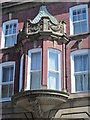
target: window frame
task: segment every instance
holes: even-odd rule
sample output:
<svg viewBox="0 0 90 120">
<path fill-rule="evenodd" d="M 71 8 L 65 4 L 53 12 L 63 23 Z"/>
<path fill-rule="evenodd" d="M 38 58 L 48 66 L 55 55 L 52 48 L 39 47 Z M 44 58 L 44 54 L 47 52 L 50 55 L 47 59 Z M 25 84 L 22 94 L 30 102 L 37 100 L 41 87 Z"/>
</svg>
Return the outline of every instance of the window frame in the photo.
<svg viewBox="0 0 90 120">
<path fill-rule="evenodd" d="M 27 85 L 26 90 L 32 90 L 31 87 L 31 82 L 30 77 L 31 73 L 30 75 L 31 71 L 31 55 L 32 53 L 36 53 L 41 52 L 41 64 L 40 62 L 41 66 L 41 71 L 40 69 L 41 73 L 40 82 L 40 86 L 39 90 L 41 88 L 42 74 L 42 48 L 34 48 L 36 49 L 32 49 L 28 51 L 28 64 L 27 69 L 28 67 L 27 72 Z M 33 88 L 33 90 L 34 90 L 34 89 Z"/>
<path fill-rule="evenodd" d="M 2 34 L 1 44 L 1 48 L 9 48 L 15 46 L 13 45 L 9 47 L 5 47 L 5 35 L 6 25 L 9 25 L 15 23 L 17 24 L 16 35 L 16 39 L 15 44 L 17 44 L 17 36 L 18 24 L 18 20 L 17 19 L 15 20 L 10 20 L 3 23 Z"/>
<path fill-rule="evenodd" d="M 23 71 L 24 59 L 24 54 L 22 54 L 20 61 L 20 70 L 19 83 L 19 93 L 22 89 L 23 81 Z"/>
<path fill-rule="evenodd" d="M 48 49 L 48 75 L 49 75 L 49 71 L 52 71 L 52 70 L 49 70 L 49 52 L 52 52 L 58 54 L 58 74 L 59 74 L 59 80 L 58 83 L 59 83 L 59 89 L 58 90 L 61 91 L 62 88 L 62 81 L 61 81 L 61 67 L 60 66 L 61 66 L 61 51 L 60 50 L 56 50 L 56 49 L 50 48 Z M 47 87 L 48 89 L 51 89 L 49 88 L 49 77 L 48 76 Z M 57 90 L 56 88 L 55 90 Z M 56 71 L 57 74 L 57 71 Z M 53 71 L 53 72 L 55 72 Z M 52 89 L 53 90 L 53 89 Z"/>
<path fill-rule="evenodd" d="M 82 50 L 78 50 L 71 52 L 71 93 L 82 92 L 87 92 L 85 91 L 75 91 L 75 74 L 74 69 L 75 71 L 74 62 L 74 56 L 81 55 L 88 55 L 88 59 L 89 59 L 89 54 L 88 54 L 89 50 L 87 49 L 80 49 Z M 79 73 L 83 74 L 81 73 L 86 73 L 86 72 L 83 71 Z M 88 71 L 87 70 L 87 74 L 90 72 Z M 76 74 L 77 74 L 77 73 L 76 72 Z"/>
<path fill-rule="evenodd" d="M 3 85 L 2 82 L 3 84 L 2 79 L 3 73 L 2 75 L 3 69 L 3 67 L 6 67 L 13 66 L 13 81 L 9 83 L 12 83 L 13 85 L 13 96 L 14 94 L 14 85 L 15 71 L 15 62 L 13 61 L 9 61 L 11 62 L 5 62 L 0 64 L 0 74 L 1 72 L 0 81 L 0 92 L 1 90 L 0 95 L 0 102 L 5 101 L 11 101 L 11 97 L 2 98 L 1 96 L 2 92 L 2 86 Z M 5 82 L 7 84 L 10 82 Z"/>
<path fill-rule="evenodd" d="M 85 33 L 89 32 L 89 28 L 88 17 L 88 5 L 86 4 L 81 4 L 83 5 L 78 5 L 70 8 L 69 10 L 70 16 L 70 35 L 76 35 Z M 80 8 L 86 8 L 86 15 L 87 27 L 87 31 L 85 32 L 80 33 L 76 34 L 74 34 L 74 30 L 73 19 L 73 10 L 79 9 Z"/>
</svg>

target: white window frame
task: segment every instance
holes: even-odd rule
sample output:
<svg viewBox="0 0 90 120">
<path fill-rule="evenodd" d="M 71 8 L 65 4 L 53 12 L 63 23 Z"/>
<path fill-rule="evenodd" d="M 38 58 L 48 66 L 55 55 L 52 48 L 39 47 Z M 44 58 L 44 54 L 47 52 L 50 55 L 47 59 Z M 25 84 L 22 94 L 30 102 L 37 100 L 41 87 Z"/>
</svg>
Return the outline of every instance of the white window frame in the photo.
<svg viewBox="0 0 90 120">
<path fill-rule="evenodd" d="M 41 77 L 40 82 L 40 86 L 39 90 L 41 88 L 41 84 L 42 76 L 42 48 L 34 48 L 36 49 L 32 49 L 28 51 L 28 64 L 27 69 L 28 67 L 27 74 L 27 88 L 24 90 L 30 90 L 31 88 L 30 89 L 31 83 L 30 79 L 31 67 L 31 55 L 32 53 L 36 53 L 41 52 L 41 71 L 40 69 L 41 73 L 41 75 L 40 79 Z"/>
<path fill-rule="evenodd" d="M 18 30 L 18 20 L 10 20 L 3 23 L 3 25 L 2 35 L 1 42 L 1 48 L 7 48 L 9 47 L 5 47 L 5 33 L 6 25 L 16 23 L 17 24 L 17 28 Z M 17 44 L 17 40 L 16 38 L 15 44 Z M 16 31 L 16 37 L 17 35 L 17 30 Z M 10 46 L 11 47 L 14 45 Z"/>
<path fill-rule="evenodd" d="M 24 58 L 24 53 L 21 57 L 20 64 L 20 72 L 19 85 L 19 93 L 22 89 L 23 79 L 23 64 L 24 60 L 23 62 Z"/>
<path fill-rule="evenodd" d="M 2 68 L 5 67 L 9 66 L 7 67 L 12 66 L 14 67 L 13 74 L 13 79 L 12 83 L 13 85 L 13 95 L 14 93 L 14 84 L 15 70 L 15 62 L 13 61 L 9 61 L 11 62 L 5 62 L 0 64 L 0 102 L 5 101 L 11 101 L 11 97 L 3 98 L 1 98 L 1 93 L 2 95 L 1 91 L 2 93 L 2 77 L 3 73 L 2 75 Z M 8 82 L 4 82 L 7 84 L 8 84 Z M 11 82 L 10 81 L 10 83 L 11 83 Z"/>
<path fill-rule="evenodd" d="M 71 52 L 71 93 L 74 93 L 79 91 L 75 91 L 75 80 L 74 69 L 75 71 L 74 64 L 74 56 L 77 55 L 88 55 L 88 58 L 89 56 L 88 52 L 89 54 L 89 50 L 87 49 L 81 49 L 83 50 L 78 50 Z M 82 92 L 84 92 L 83 90 Z"/>
<path fill-rule="evenodd" d="M 88 17 L 88 5 L 86 4 L 82 4 L 84 5 L 78 5 L 70 8 L 69 10 L 70 12 L 69 11 L 70 15 L 70 35 L 74 35 L 74 31 L 73 20 L 73 10 L 75 10 L 81 8 L 86 8 L 86 13 L 87 25 L 87 31 L 85 32 L 89 32 L 89 28 Z M 82 33 L 77 33 L 80 34 L 84 34 Z"/>
<path fill-rule="evenodd" d="M 52 52 L 58 54 L 58 68 L 59 78 L 59 82 L 58 80 L 59 84 L 58 82 L 59 86 L 59 89 L 57 90 L 61 91 L 62 87 L 61 74 L 61 51 L 51 48 L 49 48 L 48 51 L 48 75 L 50 70 L 49 69 L 49 52 Z M 48 81 L 47 85 L 47 88 L 50 89 L 49 86 L 49 77 L 47 83 Z M 52 70 L 51 69 L 51 71 L 52 71 Z"/>
</svg>

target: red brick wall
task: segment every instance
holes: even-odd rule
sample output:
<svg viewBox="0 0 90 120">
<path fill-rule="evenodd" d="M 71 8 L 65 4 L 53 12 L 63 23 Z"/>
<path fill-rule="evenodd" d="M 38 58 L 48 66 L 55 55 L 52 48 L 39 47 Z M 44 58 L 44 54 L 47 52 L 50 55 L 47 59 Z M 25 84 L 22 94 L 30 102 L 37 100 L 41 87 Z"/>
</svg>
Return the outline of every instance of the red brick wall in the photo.
<svg viewBox="0 0 90 120">
<path fill-rule="evenodd" d="M 68 36 L 70 33 L 70 24 L 69 20 L 70 22 L 69 13 L 69 7 L 70 7 L 74 5 L 79 3 L 73 3 L 75 2 L 71 3 L 67 2 L 68 3 L 63 2 L 65 3 L 61 2 L 63 3 L 54 3 L 47 5 L 47 8 L 50 13 L 59 21 L 65 21 L 67 25 L 67 29 L 66 29 Z M 30 20 L 34 19 L 34 17 L 38 14 L 39 10 L 39 6 L 34 8 L 29 9 L 21 10 L 23 11 L 13 12 L 12 15 L 12 19 L 18 19 L 18 32 L 19 34 L 19 30 L 23 28 L 23 24 L 26 20 L 27 19 L 32 19 Z M 48 65 L 47 67 L 48 62 L 47 57 L 47 52 L 48 54 L 47 49 L 50 48 L 48 47 L 53 48 L 53 42 L 48 40 L 44 40 L 43 43 L 39 40 L 38 43 L 37 47 L 42 47 L 43 45 L 43 85 L 45 85 L 47 84 L 48 72 L 47 74 Z M 72 38 L 71 42 L 67 45 L 67 80 L 68 90 L 70 93 L 71 89 L 71 64 L 70 55 L 71 51 L 76 50 L 78 49 L 78 44 L 77 41 L 79 38 L 77 35 L 77 39 Z M 19 90 L 17 89 L 16 88 L 18 88 L 19 78 L 19 72 L 18 72 L 20 69 L 20 62 L 19 64 L 20 60 L 20 54 L 18 53 L 16 53 L 13 55 L 10 54 L 10 58 L 9 56 L 8 60 L 15 60 L 16 62 L 17 67 L 16 65 L 15 83 L 15 93 L 16 92 Z M 27 84 L 27 67 L 28 59 L 27 61 L 28 54 L 28 50 L 33 48 L 33 42 L 31 41 L 32 42 L 28 42 L 24 44 L 24 47 L 23 50 L 24 48 L 25 58 L 25 88 Z M 90 38 L 89 36 L 89 38 L 87 37 L 83 37 L 85 38 L 81 38 L 82 42 L 81 44 L 81 48 L 79 48 L 79 49 L 83 49 L 86 48 L 84 49 L 90 48 L 89 44 Z M 8 14 L 7 12 L 7 14 L 2 16 L 2 21 L 4 22 L 8 20 L 9 19 Z M 5 61 L 5 55 L 0 54 L 0 63 L 2 60 Z M 62 46 L 58 43 L 56 46 L 56 47 L 58 50 L 62 50 Z M 89 18 L 89 29 L 90 27 L 90 4 L 89 6 L 88 12 Z M 63 77 L 62 75 L 62 80 L 66 79 L 65 78 L 65 72 Z M 1 34 L 2 32 L 0 32 L 0 38 L 1 38 Z M 62 68 L 62 74 L 64 71 Z M 3 29 L 1 28 L 0 28 L 0 31 Z M 62 87 L 64 87 L 63 84 Z M 5 54 L 8 52 L 4 53 Z M 61 67 L 63 68 L 63 66 Z M 0 43 L 1 45 L 1 42 Z M 0 40 L 1 41 L 1 39 Z"/>
<path fill-rule="evenodd" d="M 4 52 L 4 50 L 2 54 L 0 54 L 0 63 L 11 61 L 14 61 L 15 63 L 15 76 L 14 85 L 15 93 L 18 92 L 19 85 L 19 81 L 20 67 L 20 53 L 16 51 L 16 50 L 12 48 L 12 49 Z"/>
</svg>

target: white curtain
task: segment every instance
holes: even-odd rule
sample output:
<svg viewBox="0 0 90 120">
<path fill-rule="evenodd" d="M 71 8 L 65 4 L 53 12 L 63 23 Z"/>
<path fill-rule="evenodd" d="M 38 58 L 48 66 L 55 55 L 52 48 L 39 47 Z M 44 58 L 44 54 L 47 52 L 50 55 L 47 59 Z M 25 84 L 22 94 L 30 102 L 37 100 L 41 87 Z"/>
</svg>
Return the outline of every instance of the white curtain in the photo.
<svg viewBox="0 0 90 120">
<path fill-rule="evenodd" d="M 39 89 L 40 87 L 40 72 L 32 72 L 31 75 L 31 89 Z"/>
<path fill-rule="evenodd" d="M 41 52 L 36 52 L 38 53 L 32 53 L 31 56 L 31 76 L 30 74 L 31 80 L 31 89 L 36 89 L 40 88 L 41 74 Z M 37 70 L 39 71 L 34 71 Z"/>
<path fill-rule="evenodd" d="M 88 55 L 85 55 L 81 56 L 75 56 L 74 61 L 75 59 L 75 72 L 86 71 L 88 71 Z"/>
<path fill-rule="evenodd" d="M 41 53 L 39 52 L 35 53 L 32 53 L 31 56 L 31 70 L 40 70 L 41 66 Z"/>
<path fill-rule="evenodd" d="M 86 91 L 88 90 L 88 74 L 84 75 L 83 76 L 83 82 L 84 86 L 83 84 L 83 90 Z"/>
<path fill-rule="evenodd" d="M 83 60 L 82 64 L 83 63 L 82 67 L 83 71 L 88 71 L 88 55 L 84 55 L 82 60 Z"/>
<path fill-rule="evenodd" d="M 75 56 L 74 60 L 75 62 L 74 61 L 75 65 L 75 72 L 78 72 L 82 70 L 82 56 Z"/>
<path fill-rule="evenodd" d="M 76 86 L 74 87 L 76 87 L 76 91 L 87 91 L 88 89 L 88 74 L 84 74 L 82 75 L 76 75 L 75 78 L 75 82 Z"/>
<path fill-rule="evenodd" d="M 58 70 L 58 54 L 51 52 L 49 52 L 49 69 L 52 70 Z"/>
<path fill-rule="evenodd" d="M 79 75 L 75 76 L 75 81 L 76 87 L 76 91 L 83 91 L 83 79 L 82 75 Z"/>
<path fill-rule="evenodd" d="M 11 97 L 13 93 L 12 94 L 13 90 L 13 84 L 11 84 L 10 81 L 13 81 L 13 66 L 8 66 L 10 67 L 4 67 L 2 68 L 3 74 L 2 83 L 7 82 L 9 82 L 7 85 L 2 85 L 2 98 L 9 97 Z"/>
<path fill-rule="evenodd" d="M 48 80 L 49 84 L 49 89 L 51 89 L 58 90 L 59 88 L 58 77 L 58 73 L 50 73 L 49 71 L 49 77 L 48 75 L 49 79 L 49 82 Z"/>
<path fill-rule="evenodd" d="M 87 73 L 84 73 L 84 72 L 88 72 L 88 55 L 75 56 L 74 60 L 75 60 L 75 64 L 74 65 L 75 65 L 75 72 L 77 72 L 77 75 L 75 74 L 75 88 L 76 88 L 76 91 L 87 91 L 88 90 L 88 74 Z M 83 71 L 83 72 L 82 71 Z M 79 72 L 79 73 L 78 73 Z"/>
<path fill-rule="evenodd" d="M 58 66 L 58 53 L 54 53 L 53 51 L 49 51 L 49 67 L 48 80 L 48 85 L 49 89 L 52 89 L 56 90 L 57 89 L 58 91 L 59 87 L 59 79 Z"/>
</svg>

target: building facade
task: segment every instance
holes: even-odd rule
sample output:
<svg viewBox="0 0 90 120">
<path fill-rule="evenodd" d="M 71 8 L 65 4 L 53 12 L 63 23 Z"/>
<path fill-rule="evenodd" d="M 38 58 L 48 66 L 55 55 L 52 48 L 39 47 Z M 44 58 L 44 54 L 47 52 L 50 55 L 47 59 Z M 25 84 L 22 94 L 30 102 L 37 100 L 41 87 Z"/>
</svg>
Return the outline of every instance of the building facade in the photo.
<svg viewBox="0 0 90 120">
<path fill-rule="evenodd" d="M 90 113 L 89 109 L 90 105 L 90 92 L 89 94 L 90 85 L 89 78 L 90 80 L 89 69 L 90 68 L 89 61 L 90 55 L 89 50 L 90 48 L 89 44 L 90 38 L 90 2 L 52 2 L 48 3 L 34 2 L 4 2 L 1 7 L 2 11 L 2 22 L 0 28 L 0 116 L 2 119 L 17 118 L 35 119 L 36 118 L 48 118 L 53 119 L 57 118 L 62 119 L 60 118 L 71 119 L 90 119 Z"/>
</svg>

